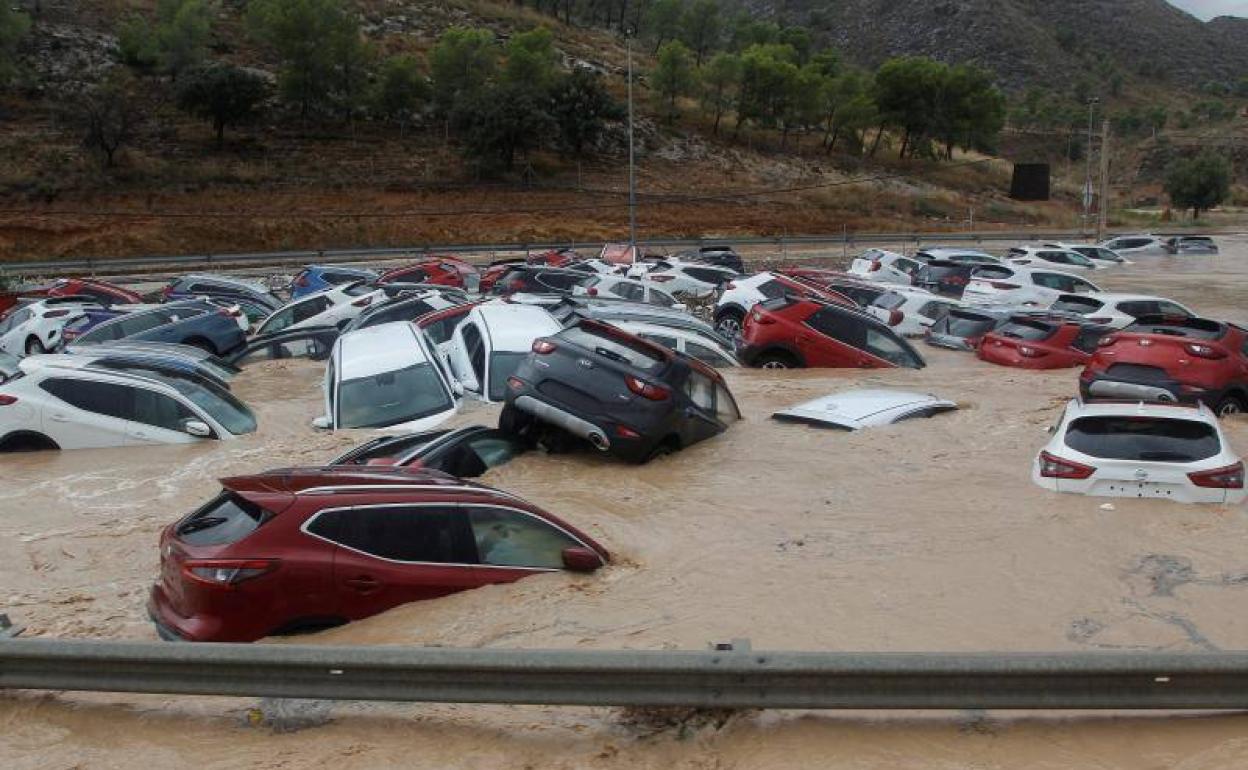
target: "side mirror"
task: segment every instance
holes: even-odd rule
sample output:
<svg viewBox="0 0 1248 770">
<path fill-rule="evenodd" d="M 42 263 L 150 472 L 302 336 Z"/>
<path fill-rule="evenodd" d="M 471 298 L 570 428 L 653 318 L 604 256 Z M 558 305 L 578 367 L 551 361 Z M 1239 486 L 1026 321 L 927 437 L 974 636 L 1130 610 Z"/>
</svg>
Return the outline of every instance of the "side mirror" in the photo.
<svg viewBox="0 0 1248 770">
<path fill-rule="evenodd" d="M 183 428 L 184 432 L 192 436 L 203 438 L 207 438 L 211 437 L 212 433 L 211 427 L 202 421 L 193 419 L 188 419 L 183 422 Z"/>
<path fill-rule="evenodd" d="M 588 548 L 578 546 L 564 549 L 561 554 L 564 568 L 570 571 L 586 573 L 594 572 L 603 565 L 603 559 L 594 551 Z"/>
<path fill-rule="evenodd" d="M 328 430 L 332 428 L 332 422 L 328 416 L 323 415 L 314 418 L 311 423 L 313 428 L 319 430 Z"/>
</svg>

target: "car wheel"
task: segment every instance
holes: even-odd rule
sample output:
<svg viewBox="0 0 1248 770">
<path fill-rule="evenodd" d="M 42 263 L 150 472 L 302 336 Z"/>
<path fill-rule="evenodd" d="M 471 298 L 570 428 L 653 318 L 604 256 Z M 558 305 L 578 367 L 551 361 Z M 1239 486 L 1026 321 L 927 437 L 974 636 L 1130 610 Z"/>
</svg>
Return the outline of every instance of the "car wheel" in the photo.
<svg viewBox="0 0 1248 770">
<path fill-rule="evenodd" d="M 534 418 L 511 405 L 506 405 L 502 410 L 499 418 L 498 429 L 503 432 L 515 436 L 523 436 L 530 433 L 535 422 Z"/>
<path fill-rule="evenodd" d="M 742 325 L 743 315 L 736 311 L 730 311 L 723 314 L 717 322 L 715 327 L 718 332 L 728 340 L 732 340 L 740 332 Z"/>
<path fill-rule="evenodd" d="M 755 364 L 760 368 L 765 369 L 780 369 L 799 368 L 797 363 L 792 356 L 782 352 L 773 352 L 760 355 Z"/>
<path fill-rule="evenodd" d="M 1241 414 L 1246 410 L 1244 404 L 1237 396 L 1227 396 L 1220 400 L 1214 410 L 1218 417 L 1225 417 L 1230 415 Z"/>
<path fill-rule="evenodd" d="M 47 352 L 46 348 L 42 344 L 39 339 L 35 337 L 32 337 L 27 340 L 25 347 L 25 351 L 27 355 L 43 354 Z"/>
</svg>

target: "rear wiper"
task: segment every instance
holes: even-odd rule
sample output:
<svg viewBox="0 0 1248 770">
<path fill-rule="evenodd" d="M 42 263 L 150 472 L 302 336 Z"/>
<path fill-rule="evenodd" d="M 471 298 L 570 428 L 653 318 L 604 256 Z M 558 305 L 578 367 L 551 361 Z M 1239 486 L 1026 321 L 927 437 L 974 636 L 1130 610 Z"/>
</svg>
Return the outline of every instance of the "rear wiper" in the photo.
<svg viewBox="0 0 1248 770">
<path fill-rule="evenodd" d="M 613 351 L 599 347 L 595 347 L 595 353 L 618 363 L 629 363 L 628 359 L 621 355 Z"/>
<path fill-rule="evenodd" d="M 228 520 L 224 517 L 207 517 L 202 519 L 198 519 L 188 522 L 178 529 L 178 534 L 190 534 L 205 529 L 211 528 L 226 522 Z"/>
<path fill-rule="evenodd" d="M 1139 453 L 1139 459 L 1146 461 L 1173 462 L 1191 462 L 1193 459 L 1188 456 L 1173 452 L 1155 451 L 1150 452 L 1143 452 Z"/>
</svg>

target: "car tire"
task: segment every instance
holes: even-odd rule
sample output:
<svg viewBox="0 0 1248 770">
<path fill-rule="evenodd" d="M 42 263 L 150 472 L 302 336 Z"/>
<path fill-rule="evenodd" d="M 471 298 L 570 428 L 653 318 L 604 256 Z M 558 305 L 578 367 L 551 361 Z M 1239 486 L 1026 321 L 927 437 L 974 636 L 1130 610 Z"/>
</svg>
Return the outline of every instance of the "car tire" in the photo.
<svg viewBox="0 0 1248 770">
<path fill-rule="evenodd" d="M 727 339 L 732 340 L 740 332 L 744 318 L 744 314 L 737 310 L 728 310 L 723 313 L 716 319 L 715 330 Z"/>
<path fill-rule="evenodd" d="M 26 355 L 45 354 L 47 350 L 38 338 L 32 336 L 26 341 L 25 348 Z"/>
<path fill-rule="evenodd" d="M 42 434 L 33 432 L 19 432 L 6 436 L 0 440 L 0 452 L 20 452 L 49 451 L 60 450 L 59 445 L 52 439 Z"/>
<path fill-rule="evenodd" d="M 533 417 L 511 405 L 506 405 L 502 410 L 499 418 L 498 429 L 504 433 L 515 436 L 525 436 L 531 433 L 536 421 Z"/>
<path fill-rule="evenodd" d="M 1237 414 L 1241 414 L 1245 412 L 1245 406 L 1243 401 L 1240 397 L 1233 395 L 1227 395 L 1220 400 L 1214 408 L 1214 412 L 1219 418 Z"/>
<path fill-rule="evenodd" d="M 799 364 L 792 355 L 781 351 L 773 351 L 761 355 L 756 359 L 755 364 L 758 368 L 767 369 L 780 369 L 801 368 Z"/>
</svg>

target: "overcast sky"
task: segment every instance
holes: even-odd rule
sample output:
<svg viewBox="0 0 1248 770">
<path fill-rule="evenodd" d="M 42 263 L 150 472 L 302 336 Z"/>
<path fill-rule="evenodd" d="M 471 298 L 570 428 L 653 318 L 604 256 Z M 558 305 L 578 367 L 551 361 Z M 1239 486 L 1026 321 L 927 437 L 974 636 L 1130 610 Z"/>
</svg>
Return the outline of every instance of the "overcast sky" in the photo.
<svg viewBox="0 0 1248 770">
<path fill-rule="evenodd" d="M 1248 0 L 1169 0 L 1173 5 L 1177 6 L 1202 19 L 1206 20 L 1221 15 L 1248 16 Z"/>
</svg>

